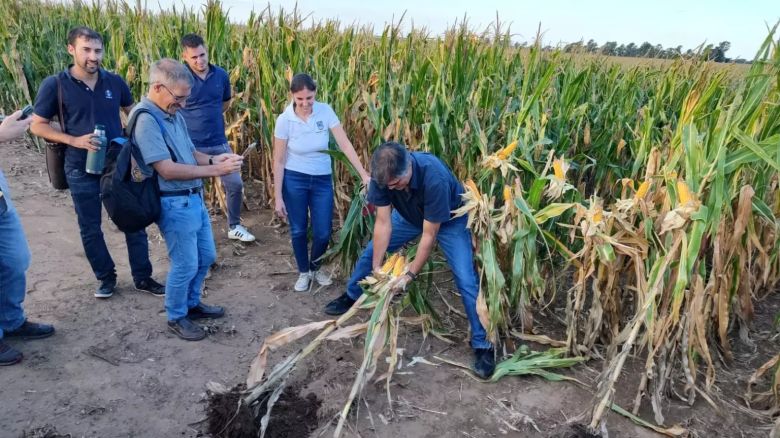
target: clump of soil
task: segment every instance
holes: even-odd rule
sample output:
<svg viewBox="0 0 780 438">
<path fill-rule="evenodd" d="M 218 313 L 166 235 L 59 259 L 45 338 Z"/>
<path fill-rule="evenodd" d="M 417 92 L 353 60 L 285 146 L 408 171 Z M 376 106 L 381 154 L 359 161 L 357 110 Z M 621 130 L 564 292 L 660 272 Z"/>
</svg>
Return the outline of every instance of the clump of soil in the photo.
<svg viewBox="0 0 780 438">
<path fill-rule="evenodd" d="M 322 402 L 314 393 L 309 393 L 304 399 L 298 395 L 298 390 L 288 386 L 282 394 L 277 402 L 272 408 L 272 412 L 266 436 L 272 438 L 278 438 L 307 437 L 319 426 L 318 417 L 318 411 Z"/>
<path fill-rule="evenodd" d="M 208 425 L 207 430 L 209 434 L 216 438 L 256 438 L 260 429 L 260 421 L 266 410 L 266 406 L 270 393 L 260 397 L 261 402 L 258 409 L 249 407 L 241 402 L 245 389 L 245 385 L 239 385 L 225 392 L 210 393 L 207 410 Z M 298 393 L 298 388 L 292 386 L 286 388 L 272 407 L 271 416 L 265 436 L 271 438 L 305 438 L 319 426 L 318 411 L 322 402 L 314 393 L 310 393 L 303 399 Z M 259 412 L 257 417 L 253 412 Z"/>
<path fill-rule="evenodd" d="M 37 427 L 28 431 L 26 430 L 22 432 L 21 438 L 71 438 L 71 434 L 61 434 L 57 431 L 55 427 L 49 424 L 47 424 L 41 427 Z"/>
</svg>

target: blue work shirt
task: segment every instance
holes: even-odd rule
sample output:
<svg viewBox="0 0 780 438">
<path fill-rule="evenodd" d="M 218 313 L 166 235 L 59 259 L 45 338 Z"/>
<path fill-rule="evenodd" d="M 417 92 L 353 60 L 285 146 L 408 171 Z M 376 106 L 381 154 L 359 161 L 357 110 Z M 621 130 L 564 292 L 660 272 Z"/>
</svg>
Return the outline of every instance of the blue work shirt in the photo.
<svg viewBox="0 0 780 438">
<path fill-rule="evenodd" d="M 190 70 L 194 80 L 190 96 L 187 100 L 184 108 L 178 111 L 183 115 L 188 127 L 190 138 L 197 148 L 204 148 L 222 145 L 227 143 L 222 109 L 223 103 L 231 99 L 231 89 L 230 82 L 227 72 L 220 67 L 209 64 L 209 71 L 205 79 L 201 79 L 194 71 Z"/>
<path fill-rule="evenodd" d="M 34 104 L 34 114 L 49 120 L 59 116 L 57 75 L 62 84 L 63 116 L 67 134 L 78 137 L 93 132 L 96 124 L 105 125 L 106 136 L 109 140 L 124 135 L 120 117 L 120 109 L 132 105 L 134 101 L 128 85 L 120 76 L 102 69 L 98 70 L 98 80 L 93 91 L 85 83 L 72 76 L 69 71 L 72 64 L 64 71 L 46 78 L 40 85 Z M 65 169 L 77 168 L 85 170 L 87 150 L 68 146 L 65 156 Z"/>
<path fill-rule="evenodd" d="M 463 187 L 450 170 L 438 157 L 428 153 L 411 152 L 412 176 L 406 190 L 393 190 L 379 187 L 374 180 L 370 182 L 367 201 L 378 206 L 391 206 L 398 211 L 400 215 L 410 223 L 421 228 L 424 220 L 439 224 L 449 221 L 452 217 L 451 212 L 462 206 L 462 199 L 461 195 L 464 191 Z"/>
<path fill-rule="evenodd" d="M 198 166 L 197 160 L 194 155 L 195 147 L 190 139 L 185 121 L 179 111 L 172 115 L 162 110 L 153 102 L 144 96 L 130 114 L 131 119 L 139 109 L 146 109 L 162 121 L 166 133 L 165 138 L 158 122 L 152 116 L 144 113 L 138 115 L 132 134 L 133 143 L 137 146 L 142 156 L 142 160 L 137 163 L 142 174 L 147 177 L 152 175 L 152 166 L 155 162 L 172 159 L 171 149 L 176 156 L 175 163 Z M 198 178 L 186 180 L 167 180 L 158 174 L 159 187 L 161 191 L 178 191 L 202 186 L 202 180 Z"/>
</svg>

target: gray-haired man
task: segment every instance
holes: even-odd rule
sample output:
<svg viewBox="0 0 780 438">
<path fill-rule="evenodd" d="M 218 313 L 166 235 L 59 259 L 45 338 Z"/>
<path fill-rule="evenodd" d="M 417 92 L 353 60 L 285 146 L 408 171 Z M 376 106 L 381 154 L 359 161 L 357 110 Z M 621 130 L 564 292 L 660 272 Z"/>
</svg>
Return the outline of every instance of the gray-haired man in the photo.
<svg viewBox="0 0 780 438">
<path fill-rule="evenodd" d="M 205 305 L 200 301 L 202 285 L 209 267 L 215 260 L 216 254 L 210 221 L 202 197 L 202 178 L 220 176 L 241 170 L 242 156 L 226 153 L 211 157 L 196 150 L 189 136 L 184 119 L 176 112 L 184 106 L 192 87 L 193 79 L 188 69 L 180 62 L 170 59 L 161 59 L 150 67 L 150 88 L 148 94 L 131 112 L 130 118 L 141 109 L 149 111 L 138 115 L 133 133 L 133 141 L 141 152 L 139 167 L 145 176 L 153 175 L 149 165 L 158 173 L 161 196 L 161 214 L 158 224 L 167 246 L 170 262 L 170 269 L 167 277 L 165 303 L 169 328 L 182 339 L 195 341 L 205 338 L 205 331 L 191 320 L 203 318 L 219 318 L 225 313 L 222 307 Z"/>
</svg>

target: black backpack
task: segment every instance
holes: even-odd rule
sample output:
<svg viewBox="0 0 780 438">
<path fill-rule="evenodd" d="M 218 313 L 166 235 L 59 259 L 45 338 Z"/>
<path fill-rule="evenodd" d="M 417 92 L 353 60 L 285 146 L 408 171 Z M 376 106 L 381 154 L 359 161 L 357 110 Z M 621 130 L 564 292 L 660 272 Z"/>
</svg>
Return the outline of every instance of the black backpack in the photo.
<svg viewBox="0 0 780 438">
<path fill-rule="evenodd" d="M 175 154 L 168 144 L 166 137 L 167 133 L 161 119 L 147 109 L 138 108 L 126 125 L 126 136 L 113 139 L 108 150 L 114 152 L 107 155 L 106 167 L 100 182 L 101 196 L 102 202 L 109 216 L 119 229 L 126 233 L 136 232 L 144 229 L 159 219 L 161 209 L 160 200 L 160 193 L 157 172 L 153 171 L 152 175 L 137 182 L 131 178 L 132 162 L 134 141 L 133 134 L 137 118 L 142 113 L 146 113 L 152 116 L 161 128 L 162 135 L 173 161 L 177 162 Z M 141 158 L 140 149 L 136 157 Z"/>
</svg>

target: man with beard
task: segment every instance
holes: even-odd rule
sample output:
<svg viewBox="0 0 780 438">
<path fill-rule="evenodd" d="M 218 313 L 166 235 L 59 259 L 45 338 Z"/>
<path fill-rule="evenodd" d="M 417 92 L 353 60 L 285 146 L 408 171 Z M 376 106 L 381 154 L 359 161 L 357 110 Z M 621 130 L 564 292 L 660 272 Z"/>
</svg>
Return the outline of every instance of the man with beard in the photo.
<svg viewBox="0 0 780 438">
<path fill-rule="evenodd" d="M 98 150 L 99 140 L 93 133 L 96 123 L 104 126 L 108 140 L 123 135 L 119 109 L 128 113 L 134 103 L 129 87 L 122 78 L 101 68 L 101 61 L 104 55 L 102 37 L 92 29 L 81 26 L 71 29 L 68 35 L 68 52 L 73 58 L 73 64 L 60 73 L 47 77 L 40 86 L 35 103 L 31 132 L 53 143 L 68 145 L 65 155 L 65 172 L 76 212 L 84 251 L 99 284 L 95 294 L 96 298 L 108 298 L 112 296 L 116 286 L 116 269 L 105 242 L 101 227 L 100 176 L 85 172 L 87 152 Z M 157 296 L 164 296 L 164 287 L 151 278 L 152 268 L 149 258 L 147 233 L 143 230 L 135 233 L 125 233 L 131 271 L 136 289 Z M 50 119 L 60 116 L 61 111 L 60 130 L 50 126 Z"/>
</svg>

